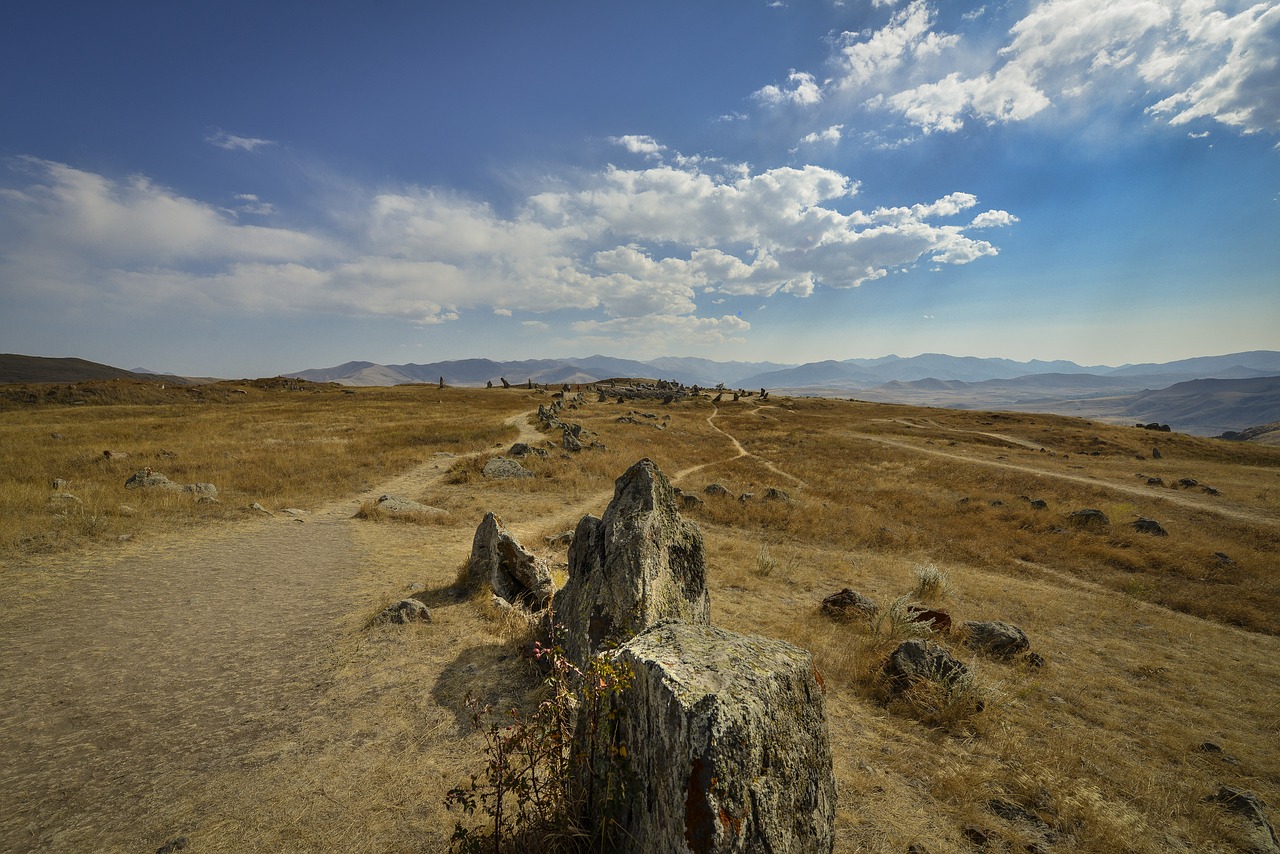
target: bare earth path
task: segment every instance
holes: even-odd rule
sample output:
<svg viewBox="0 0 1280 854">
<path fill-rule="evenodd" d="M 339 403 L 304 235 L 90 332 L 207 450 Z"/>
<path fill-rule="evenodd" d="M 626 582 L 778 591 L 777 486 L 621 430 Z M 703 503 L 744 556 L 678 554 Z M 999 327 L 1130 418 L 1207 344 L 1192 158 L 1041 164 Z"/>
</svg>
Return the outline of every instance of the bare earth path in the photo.
<svg viewBox="0 0 1280 854">
<path fill-rule="evenodd" d="M 135 544 L 107 557 L 92 556 L 34 569 L 5 568 L 0 626 L 0 851 L 152 851 L 183 833 L 165 814 L 178 795 L 215 773 L 253 764 L 255 750 L 300 728 L 325 689 L 337 650 L 335 642 L 359 597 L 355 587 L 363 556 L 349 521 L 361 502 L 385 493 L 416 494 L 445 475 L 449 459 L 439 457 L 360 495 L 333 503 L 300 521 L 284 516 L 254 519 Z M 42 595 L 16 595 L 26 573 L 55 573 L 74 582 L 35 585 Z M 526 436 L 535 435 L 523 414 L 508 421 Z"/>
</svg>

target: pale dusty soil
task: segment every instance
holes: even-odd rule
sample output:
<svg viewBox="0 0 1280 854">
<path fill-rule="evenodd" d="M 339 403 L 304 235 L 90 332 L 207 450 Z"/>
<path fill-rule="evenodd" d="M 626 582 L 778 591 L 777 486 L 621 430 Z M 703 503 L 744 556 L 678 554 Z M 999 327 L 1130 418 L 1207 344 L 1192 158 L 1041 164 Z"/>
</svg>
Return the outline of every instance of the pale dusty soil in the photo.
<svg viewBox="0 0 1280 854">
<path fill-rule="evenodd" d="M 153 851 L 191 826 L 191 815 L 174 815 L 174 808 L 218 774 L 251 768 L 296 734 L 316 711 L 344 657 L 343 639 L 360 630 L 377 574 L 368 572 L 371 527 L 399 537 L 404 526 L 370 526 L 351 519 L 361 503 L 387 492 L 415 497 L 442 478 L 453 458 L 443 455 L 370 490 L 298 518 L 280 514 L 145 540 L 113 551 L 1 568 L 0 619 L 0 851 Z M 537 437 L 524 415 L 510 420 L 525 440 Z"/>
</svg>

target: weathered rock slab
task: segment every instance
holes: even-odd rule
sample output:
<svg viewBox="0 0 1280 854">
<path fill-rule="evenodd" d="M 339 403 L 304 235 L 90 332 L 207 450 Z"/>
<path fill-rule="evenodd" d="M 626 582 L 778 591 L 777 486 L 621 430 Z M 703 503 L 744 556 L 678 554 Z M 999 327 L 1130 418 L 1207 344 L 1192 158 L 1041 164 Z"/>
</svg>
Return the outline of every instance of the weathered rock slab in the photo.
<svg viewBox="0 0 1280 854">
<path fill-rule="evenodd" d="M 769 852 L 792 854 L 833 851 L 836 797 L 823 694 L 809 653 L 782 641 L 740 635 L 706 625 L 662 621 L 607 655 L 633 670 L 634 680 L 612 700 L 618 716 L 613 739 L 598 744 L 593 760 L 605 763 L 619 745 L 626 747 L 628 778 L 636 781 L 611 808 L 621 830 L 620 852 Z"/>
<path fill-rule="evenodd" d="M 855 619 L 873 620 L 879 611 L 878 604 L 868 597 L 849 588 L 844 588 L 839 591 L 824 598 L 821 604 L 821 610 L 823 614 L 833 619 L 844 621 Z"/>
<path fill-rule="evenodd" d="M 609 642 L 623 642 L 659 620 L 676 619 L 705 625 L 711 619 L 703 538 L 696 524 L 680 518 L 672 485 L 653 462 L 644 458 L 630 467 L 615 483 L 615 493 L 602 518 L 586 515 L 578 525 L 568 552 L 569 580 L 555 598 L 554 613 L 564 632 L 565 650 L 571 660 L 581 666 Z"/>
<path fill-rule="evenodd" d="M 468 568 L 468 579 L 473 585 L 488 583 L 495 595 L 507 602 L 531 610 L 540 610 L 546 607 L 554 592 L 554 583 L 548 566 L 545 561 L 525 549 L 505 527 L 500 519 L 493 513 L 487 513 L 475 532 Z"/>
</svg>

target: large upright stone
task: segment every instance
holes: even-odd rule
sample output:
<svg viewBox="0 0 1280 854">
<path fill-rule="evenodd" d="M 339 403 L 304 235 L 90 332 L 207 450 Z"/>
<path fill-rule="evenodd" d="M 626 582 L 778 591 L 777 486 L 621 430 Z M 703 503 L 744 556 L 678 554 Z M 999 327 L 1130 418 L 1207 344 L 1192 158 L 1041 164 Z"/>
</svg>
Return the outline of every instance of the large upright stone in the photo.
<svg viewBox="0 0 1280 854">
<path fill-rule="evenodd" d="M 468 569 L 468 580 L 474 584 L 488 583 L 495 595 L 509 603 L 531 610 L 541 610 L 546 606 L 554 592 L 554 583 L 547 563 L 524 549 L 505 527 L 497 516 L 490 512 L 485 515 L 475 534 Z"/>
<path fill-rule="evenodd" d="M 621 763 L 622 777 L 630 782 L 611 804 L 587 803 L 589 814 L 604 812 L 618 821 L 617 850 L 628 852 L 773 852 L 777 854 L 808 854 L 833 851 L 836 796 L 823 696 L 810 653 L 782 641 L 741 635 L 707 625 L 662 622 L 646 630 L 606 656 L 633 669 L 634 677 L 629 686 L 613 696 L 608 713 L 616 714 L 616 728 L 590 750 L 580 732 L 574 746 L 581 756 L 590 756 L 595 764 L 574 763 L 579 769 L 594 767 L 596 779 L 604 779 L 608 762 Z"/>
<path fill-rule="evenodd" d="M 554 601 L 555 620 L 564 630 L 564 646 L 570 660 L 581 665 L 608 644 L 624 642 L 663 618 L 703 624 L 710 622 L 703 537 L 695 524 L 680 518 L 673 489 L 658 467 L 646 458 L 632 465 L 615 483 L 615 493 L 602 518 L 584 516 L 577 527 L 568 553 L 569 579 Z"/>
</svg>

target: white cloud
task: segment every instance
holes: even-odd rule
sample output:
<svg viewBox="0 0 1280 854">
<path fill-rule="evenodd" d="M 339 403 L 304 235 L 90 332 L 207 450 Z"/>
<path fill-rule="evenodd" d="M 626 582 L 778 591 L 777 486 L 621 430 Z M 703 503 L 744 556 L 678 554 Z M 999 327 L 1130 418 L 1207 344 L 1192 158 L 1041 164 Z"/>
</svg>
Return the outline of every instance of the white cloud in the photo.
<svg viewBox="0 0 1280 854">
<path fill-rule="evenodd" d="M 698 341 L 727 340 L 750 329 L 740 318 L 701 317 L 701 307 L 730 296 L 808 296 L 820 287 L 854 287 L 921 262 L 964 263 L 998 252 L 990 243 L 966 236 L 966 230 L 1017 221 L 1004 211 L 979 212 L 967 226 L 936 223 L 978 206 L 972 194 L 954 193 L 935 201 L 867 211 L 851 209 L 859 185 L 843 174 L 813 165 L 756 171 L 737 163 L 712 173 L 683 157 L 639 169 L 608 168 L 567 189 L 532 195 L 507 216 L 474 199 L 436 189 L 409 187 L 364 196 L 350 209 L 324 212 L 323 221 L 343 224 L 331 233 L 243 224 L 232 214 L 137 177 L 116 180 L 56 163 L 22 159 L 18 185 L 0 191 L 0 292 L 7 300 L 29 291 L 95 305 L 149 305 L 279 313 L 312 311 L 392 317 L 423 324 L 449 322 L 466 310 L 487 309 L 500 316 L 569 310 L 587 314 L 578 331 L 588 335 L 632 335 L 654 340 L 674 331 Z M 237 199 L 249 206 L 262 201 L 248 192 Z"/>
<path fill-rule="evenodd" d="M 754 93 L 754 97 L 761 102 L 769 105 L 794 104 L 802 106 L 811 106 L 822 100 L 822 91 L 813 75 L 806 72 L 798 72 L 792 69 L 788 75 L 786 88 L 771 84 L 764 87 Z"/>
<path fill-rule="evenodd" d="M 803 137 L 801 141 L 804 144 L 814 145 L 815 144 L 838 144 L 842 138 L 843 124 L 835 124 L 820 132 L 812 132 Z"/>
<path fill-rule="evenodd" d="M 1174 126 L 1209 119 L 1247 133 L 1280 130 L 1280 4 L 1273 0 L 1051 0 L 1031 3 L 1022 17 L 1013 21 L 1003 36 L 991 26 L 1007 5 L 993 12 L 985 6 L 960 16 L 960 32 L 940 31 L 934 5 L 926 0 L 914 0 L 891 13 L 884 27 L 840 35 L 828 60 L 832 78 L 820 85 L 813 72 L 791 69 L 786 86 L 766 86 L 753 95 L 764 106 L 798 105 L 808 109 L 827 126 L 862 109 L 887 110 L 926 133 L 954 133 L 971 121 L 993 124 L 1027 121 L 1054 108 L 1078 113 L 1136 106 Z M 818 142 L 823 131 L 813 130 L 803 141 Z"/>
<path fill-rule="evenodd" d="M 262 146 L 274 145 L 275 141 L 264 139 L 234 135 L 220 130 L 207 136 L 205 141 L 217 147 L 229 150 L 253 151 Z"/>
<path fill-rule="evenodd" d="M 631 153 L 644 155 L 653 157 L 660 156 L 661 152 L 666 150 L 666 146 L 659 144 L 653 137 L 646 135 L 625 135 L 617 137 L 611 137 L 610 142 L 621 146 Z"/>
</svg>

